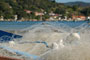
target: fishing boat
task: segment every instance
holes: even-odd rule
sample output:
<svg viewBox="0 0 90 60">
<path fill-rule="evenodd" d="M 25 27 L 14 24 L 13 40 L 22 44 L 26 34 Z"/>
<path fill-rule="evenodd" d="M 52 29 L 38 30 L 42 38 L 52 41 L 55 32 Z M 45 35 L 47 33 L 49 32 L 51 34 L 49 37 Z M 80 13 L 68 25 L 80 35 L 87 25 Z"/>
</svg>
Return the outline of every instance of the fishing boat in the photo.
<svg viewBox="0 0 90 60">
<path fill-rule="evenodd" d="M 0 56 L 0 60 L 21 60 L 23 59 L 19 59 L 8 57 L 4 56 Z"/>
<path fill-rule="evenodd" d="M 4 42 L 8 42 L 14 40 L 12 39 L 22 38 L 22 36 L 11 33 L 0 30 L 0 43 Z"/>
<path fill-rule="evenodd" d="M 0 30 L 0 43 L 6 43 L 7 41 L 7 43 L 11 41 L 13 41 L 13 39 L 22 38 L 22 36 L 20 35 L 18 35 L 4 31 Z M 9 46 L 2 46 L 4 45 L 0 46 L 0 49 L 4 49 L 3 52 L 4 50 L 11 53 L 14 53 L 20 56 L 31 57 L 34 59 L 38 58 L 38 56 L 30 54 L 26 52 L 24 52 L 10 48 Z M 0 60 L 22 60 L 24 59 L 20 59 L 14 58 L 11 56 L 12 57 L 4 56 L 0 55 Z"/>
</svg>

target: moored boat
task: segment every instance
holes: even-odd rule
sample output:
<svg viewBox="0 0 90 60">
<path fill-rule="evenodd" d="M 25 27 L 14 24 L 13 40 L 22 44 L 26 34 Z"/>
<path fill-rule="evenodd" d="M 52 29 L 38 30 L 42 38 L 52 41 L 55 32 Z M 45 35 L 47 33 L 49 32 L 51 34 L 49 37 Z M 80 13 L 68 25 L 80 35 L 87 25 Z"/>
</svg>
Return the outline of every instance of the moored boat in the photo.
<svg viewBox="0 0 90 60">
<path fill-rule="evenodd" d="M 19 59 L 8 57 L 4 56 L 0 56 L 0 60 L 21 60 L 23 59 Z"/>
</svg>

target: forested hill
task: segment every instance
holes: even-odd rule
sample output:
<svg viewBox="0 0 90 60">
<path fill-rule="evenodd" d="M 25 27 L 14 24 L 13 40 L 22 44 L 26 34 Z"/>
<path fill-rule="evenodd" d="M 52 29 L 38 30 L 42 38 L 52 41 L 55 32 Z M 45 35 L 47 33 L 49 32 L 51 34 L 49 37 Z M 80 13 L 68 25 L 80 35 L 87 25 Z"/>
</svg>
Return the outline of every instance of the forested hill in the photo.
<svg viewBox="0 0 90 60">
<path fill-rule="evenodd" d="M 89 7 L 90 5 L 90 3 L 79 1 L 75 1 L 77 2 L 73 2 L 63 3 L 66 5 L 71 6 L 78 5 L 82 7 Z"/>
<path fill-rule="evenodd" d="M 62 17 L 66 16 L 71 18 L 72 14 L 73 15 L 79 16 L 78 15 L 90 16 L 90 7 L 80 7 L 80 5 L 77 5 L 69 6 L 59 3 L 57 3 L 53 0 L 0 0 L 0 18 L 2 16 L 6 19 L 10 19 L 14 18 L 14 15 L 17 15 L 19 19 L 20 16 L 20 18 L 29 19 L 38 19 L 39 20 L 41 16 L 40 15 L 38 16 L 35 15 L 35 12 L 43 13 L 44 15 L 43 14 L 43 19 L 47 19 L 50 18 L 50 14 L 48 13 L 52 13 L 51 12 L 60 16 L 61 14 Z M 26 11 L 33 12 L 31 13 L 27 13 Z"/>
<path fill-rule="evenodd" d="M 46 9 L 47 10 L 47 8 L 52 8 L 52 7 L 55 7 L 55 5 L 57 5 L 57 4 L 48 0 L 0 0 L 0 7 L 2 8 L 2 7 L 4 8 L 7 7 L 8 8 L 8 7 L 11 7 L 16 10 L 16 9 L 30 9 L 30 10 L 36 10 L 36 9 Z M 3 6 L 4 6 L 4 7 Z M 1 9 L 2 10 L 2 9 Z"/>
<path fill-rule="evenodd" d="M 0 16 L 3 15 L 6 17 L 8 16 L 8 18 L 15 14 L 21 15 L 25 15 L 24 10 L 25 9 L 32 11 L 39 11 L 44 10 L 48 12 L 51 11 L 55 10 L 53 9 L 62 5 L 54 2 L 55 1 L 52 2 L 48 0 L 0 0 Z"/>
</svg>

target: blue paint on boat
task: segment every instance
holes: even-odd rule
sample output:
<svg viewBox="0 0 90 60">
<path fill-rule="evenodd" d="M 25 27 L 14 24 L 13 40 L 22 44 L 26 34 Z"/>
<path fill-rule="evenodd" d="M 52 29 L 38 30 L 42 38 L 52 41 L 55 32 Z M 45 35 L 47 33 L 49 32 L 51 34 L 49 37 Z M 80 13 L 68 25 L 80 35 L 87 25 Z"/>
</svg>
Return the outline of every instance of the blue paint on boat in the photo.
<svg viewBox="0 0 90 60">
<path fill-rule="evenodd" d="M 22 38 L 22 36 L 11 33 L 0 30 L 0 43 L 12 41 L 13 39 Z"/>
<path fill-rule="evenodd" d="M 10 52 L 17 53 L 15 54 L 21 55 L 27 57 L 29 57 L 35 59 L 39 59 L 39 56 L 38 56 L 31 54 L 24 52 L 17 50 L 12 49 L 6 46 L 0 46 L 0 48 L 2 48 L 8 50 Z"/>
</svg>

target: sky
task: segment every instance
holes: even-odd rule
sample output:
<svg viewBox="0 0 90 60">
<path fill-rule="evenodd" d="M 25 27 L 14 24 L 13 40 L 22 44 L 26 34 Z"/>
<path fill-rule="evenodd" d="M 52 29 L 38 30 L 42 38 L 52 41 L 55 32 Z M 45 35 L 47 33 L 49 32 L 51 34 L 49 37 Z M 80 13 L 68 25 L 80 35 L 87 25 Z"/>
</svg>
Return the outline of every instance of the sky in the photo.
<svg viewBox="0 0 90 60">
<path fill-rule="evenodd" d="M 90 2 L 90 0 L 55 0 L 58 2 L 63 2 L 61 3 L 70 2 L 79 1 Z"/>
</svg>

